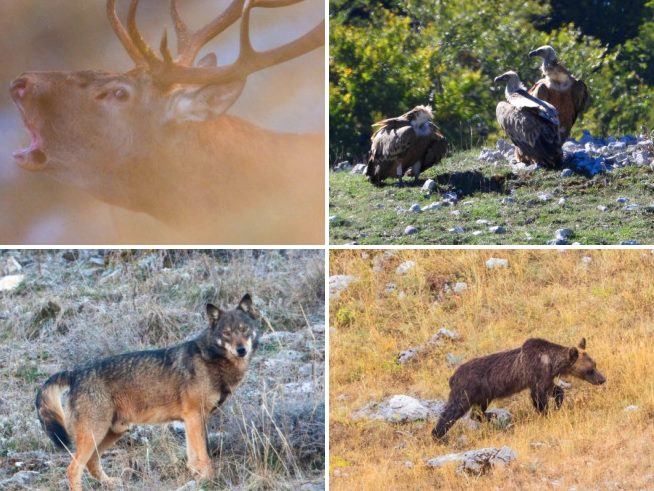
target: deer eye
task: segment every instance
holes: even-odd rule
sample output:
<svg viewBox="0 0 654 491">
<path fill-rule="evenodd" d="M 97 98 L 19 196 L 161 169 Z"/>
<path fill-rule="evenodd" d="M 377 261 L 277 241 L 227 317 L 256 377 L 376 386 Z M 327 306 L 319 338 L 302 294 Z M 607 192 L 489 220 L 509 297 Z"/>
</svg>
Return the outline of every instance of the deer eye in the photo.
<svg viewBox="0 0 654 491">
<path fill-rule="evenodd" d="M 119 89 L 115 89 L 113 94 L 116 99 L 120 101 L 125 101 L 129 99 L 129 95 L 128 91 L 122 88 L 117 88 Z"/>
</svg>

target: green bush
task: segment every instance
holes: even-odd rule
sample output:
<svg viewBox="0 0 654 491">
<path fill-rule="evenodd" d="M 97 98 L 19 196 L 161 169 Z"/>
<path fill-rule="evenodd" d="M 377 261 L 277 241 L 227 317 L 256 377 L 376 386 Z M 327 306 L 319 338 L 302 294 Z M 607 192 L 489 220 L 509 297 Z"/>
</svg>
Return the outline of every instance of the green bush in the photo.
<svg viewBox="0 0 654 491">
<path fill-rule="evenodd" d="M 645 76 L 654 66 L 654 21 L 646 17 L 637 37 L 610 48 L 597 39 L 586 35 L 574 24 L 566 24 L 548 33 L 537 29 L 551 13 L 548 2 L 533 0 L 434 0 L 399 2 L 338 1 L 331 3 L 330 36 L 330 159 L 332 163 L 344 157 L 362 158 L 368 150 L 372 123 L 381 118 L 400 114 L 418 104 L 433 104 L 435 117 L 454 148 L 469 148 L 480 144 L 488 137 L 497 138 L 499 128 L 495 120 L 495 106 L 503 97 L 504 87 L 494 87 L 493 78 L 507 70 L 516 70 L 528 86 L 541 77 L 537 60 L 526 56 L 531 49 L 544 44 L 551 44 L 568 67 L 588 83 L 593 97 L 593 106 L 573 131 L 573 137 L 581 134 L 582 127 L 596 134 L 636 133 L 654 125 L 653 89 Z M 654 12 L 654 1 L 649 1 L 646 8 Z"/>
</svg>

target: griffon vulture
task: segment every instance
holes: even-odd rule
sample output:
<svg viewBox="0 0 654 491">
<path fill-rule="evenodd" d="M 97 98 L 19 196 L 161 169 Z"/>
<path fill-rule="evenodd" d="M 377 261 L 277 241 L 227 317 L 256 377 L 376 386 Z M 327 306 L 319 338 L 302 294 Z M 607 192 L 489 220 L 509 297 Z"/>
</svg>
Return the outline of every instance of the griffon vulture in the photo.
<svg viewBox="0 0 654 491">
<path fill-rule="evenodd" d="M 416 182 L 421 171 L 437 164 L 445 155 L 447 151 L 447 141 L 432 120 L 432 110 L 430 106 L 417 106 L 408 112 L 398 117 L 385 119 L 372 125 L 378 128 L 371 137 L 371 146 L 366 174 L 371 182 L 378 186 L 385 179 L 391 177 L 397 177 L 401 185 L 403 175 L 409 171 Z"/>
<path fill-rule="evenodd" d="M 508 102 L 500 101 L 496 108 L 497 121 L 507 134 L 516 147 L 515 151 L 516 157 L 519 161 L 530 163 L 541 163 L 549 167 L 558 168 L 562 163 L 562 152 L 557 111 L 554 106 L 529 94 L 515 72 L 509 71 L 495 78 L 495 83 L 506 82 L 506 89 L 505 94 Z"/>
<path fill-rule="evenodd" d="M 562 143 L 570 136 L 571 129 L 578 117 L 590 107 L 590 97 L 588 89 L 584 82 L 575 78 L 559 61 L 554 50 L 551 46 L 546 45 L 529 52 L 530 57 L 540 56 L 544 59 L 541 68 L 544 78 L 540 79 L 528 92 L 541 100 L 549 102 L 557 109 L 559 116 Z"/>
</svg>

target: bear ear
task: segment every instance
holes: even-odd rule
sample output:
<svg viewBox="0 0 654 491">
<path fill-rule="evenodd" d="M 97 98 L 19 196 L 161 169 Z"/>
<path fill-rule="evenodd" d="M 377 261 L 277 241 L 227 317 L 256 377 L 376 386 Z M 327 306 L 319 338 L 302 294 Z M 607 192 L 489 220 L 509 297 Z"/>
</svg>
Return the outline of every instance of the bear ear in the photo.
<svg viewBox="0 0 654 491">
<path fill-rule="evenodd" d="M 585 350 L 586 348 L 586 339 L 585 337 L 581 339 L 578 345 L 578 348 L 582 350 Z"/>
<path fill-rule="evenodd" d="M 579 356 L 579 353 L 576 347 L 571 347 L 568 352 L 569 362 L 573 365 L 577 360 Z"/>
</svg>

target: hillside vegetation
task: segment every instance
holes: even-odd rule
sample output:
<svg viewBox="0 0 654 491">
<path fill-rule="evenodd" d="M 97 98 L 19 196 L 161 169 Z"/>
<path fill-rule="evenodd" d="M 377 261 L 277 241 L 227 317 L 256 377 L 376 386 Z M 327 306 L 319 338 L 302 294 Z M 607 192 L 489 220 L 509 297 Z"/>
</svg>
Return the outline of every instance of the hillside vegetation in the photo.
<svg viewBox="0 0 654 491">
<path fill-rule="evenodd" d="M 330 296 L 330 487 L 335 490 L 368 489 L 408 490 L 423 489 L 473 490 L 576 489 L 653 489 L 654 485 L 654 389 L 652 339 L 654 335 L 654 255 L 650 250 L 556 251 L 414 251 L 331 251 L 330 275 L 348 275 L 349 286 Z M 430 433 L 435 421 L 418 421 L 404 424 L 353 418 L 362 407 L 401 394 L 425 400 L 448 398 L 448 380 L 458 363 L 486 354 L 520 346 L 529 337 L 541 337 L 566 346 L 576 346 L 582 336 L 587 337 L 587 350 L 608 381 L 600 387 L 569 377 L 562 377 L 571 384 L 562 408 L 543 417 L 536 414 L 527 391 L 493 403 L 491 407 L 509 409 L 514 419 L 507 427 L 485 422 L 476 430 L 461 419 L 450 429 L 448 444 L 435 444 Z M 506 445 L 518 453 L 516 461 L 478 477 L 457 474 L 454 465 L 435 470 L 424 465 L 427 459 L 454 452 Z M 442 327 L 457 333 L 460 337 L 422 350 L 415 358 L 401 365 L 396 362 L 399 352 L 423 345 Z M 491 258 L 507 259 L 507 267 L 487 268 L 486 261 Z"/>
<path fill-rule="evenodd" d="M 330 244 L 356 243 L 361 244 L 545 244 L 556 239 L 556 230 L 569 229 L 568 243 L 593 244 L 654 243 L 654 183 L 649 166 L 629 166 L 590 177 L 580 172 L 563 178 L 560 171 L 540 169 L 530 172 L 514 172 L 507 163 L 496 165 L 479 160 L 480 148 L 464 152 L 456 152 L 434 168 L 429 169 L 422 174 L 418 185 L 414 185 L 411 178 L 405 179 L 406 185 L 398 189 L 394 179 L 389 179 L 382 188 L 375 187 L 362 176 L 343 172 L 330 172 Z M 432 193 L 424 193 L 420 188 L 427 178 L 435 180 L 439 187 Z M 422 208 L 437 202 L 437 207 L 417 213 L 409 210 L 414 204 Z M 447 202 L 448 193 L 456 193 L 457 202 Z M 408 235 L 404 232 L 408 226 L 416 227 L 416 233 Z M 501 227 L 498 234 L 492 227 Z"/>
<path fill-rule="evenodd" d="M 329 66 L 330 162 L 334 164 L 344 159 L 359 160 L 368 149 L 372 123 L 386 117 L 399 115 L 418 104 L 432 104 L 437 122 L 455 149 L 469 148 L 496 137 L 499 128 L 495 120 L 495 106 L 503 97 L 504 87 L 495 86 L 492 79 L 508 70 L 515 70 L 528 87 L 540 78 L 539 60 L 527 56 L 532 49 L 545 44 L 552 45 L 563 62 L 575 75 L 585 80 L 592 94 L 592 106 L 571 135 L 577 138 L 585 127 L 595 136 L 617 136 L 627 133 L 636 134 L 654 127 L 654 0 L 648 0 L 582 0 L 575 2 L 560 0 L 417 0 L 409 1 L 331 0 L 330 5 L 330 62 Z"/>
</svg>

